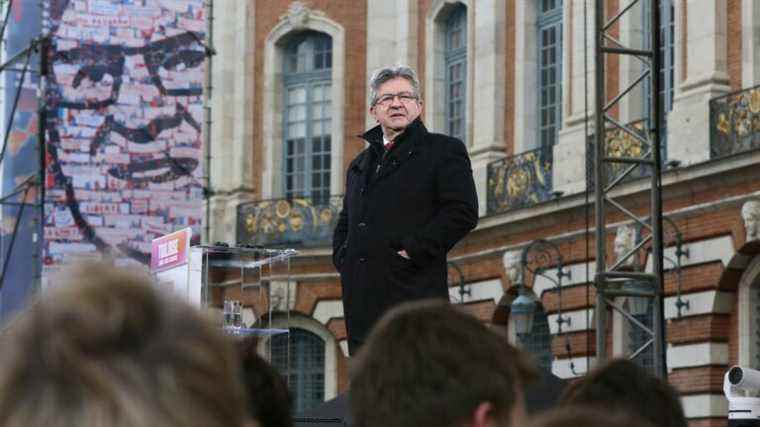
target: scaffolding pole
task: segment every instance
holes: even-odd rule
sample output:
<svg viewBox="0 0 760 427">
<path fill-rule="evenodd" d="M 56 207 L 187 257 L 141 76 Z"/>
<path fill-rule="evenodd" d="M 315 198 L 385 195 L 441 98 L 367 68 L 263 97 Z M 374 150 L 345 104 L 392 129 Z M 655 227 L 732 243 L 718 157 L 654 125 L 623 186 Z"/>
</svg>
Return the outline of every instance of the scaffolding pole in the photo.
<svg viewBox="0 0 760 427">
<path fill-rule="evenodd" d="M 38 79 L 37 86 L 37 143 L 35 147 L 37 151 L 38 169 L 6 195 L 0 195 L 0 207 L 11 206 L 18 208 L 7 250 L 2 256 L 2 269 L 0 273 L 0 291 L 4 288 L 7 270 L 14 253 L 14 247 L 26 207 L 33 209 L 37 215 L 30 220 L 34 229 L 32 233 L 33 252 L 30 256 L 33 272 L 33 289 L 39 290 L 42 264 L 41 260 L 44 237 L 44 159 L 44 96 L 43 76 L 46 71 L 46 58 L 49 39 L 42 35 L 30 40 L 28 45 L 0 64 L 0 79 L 8 72 L 20 72 L 12 103 L 10 114 L 4 127 L 0 152 L 0 166 L 7 162 L 6 155 L 10 138 L 18 111 L 19 103 L 26 80 L 36 74 Z M 0 38 L 5 46 L 10 15 L 14 0 L 4 2 L 5 12 L 0 29 Z M 38 70 L 31 66 L 32 58 L 39 54 Z M 29 194 L 34 194 L 36 200 L 33 204 L 27 201 Z M 14 66 L 24 63 L 20 69 Z M 42 9 L 42 2 L 37 4 Z M 16 200 L 20 194 L 21 200 Z"/>
<path fill-rule="evenodd" d="M 595 286 L 597 291 L 595 308 L 596 350 L 597 363 L 603 363 L 607 357 L 606 339 L 608 332 L 607 310 L 611 308 L 622 312 L 624 318 L 633 318 L 624 306 L 613 303 L 612 298 L 626 295 L 651 299 L 653 315 L 651 330 L 639 322 L 630 322 L 632 327 L 639 328 L 651 338 L 631 354 L 635 357 L 651 345 L 653 356 L 653 374 L 664 379 L 667 374 L 665 354 L 663 303 L 663 254 L 661 180 L 661 131 L 663 112 L 659 101 L 661 60 L 658 54 L 660 45 L 660 0 L 629 0 L 613 17 L 608 20 L 604 0 L 595 0 L 594 32 L 595 36 L 595 85 L 594 168 L 596 267 Z M 619 266 L 625 263 L 619 261 L 608 267 L 606 252 L 608 217 L 607 213 L 608 205 L 620 212 L 631 221 L 639 224 L 650 230 L 649 247 L 641 243 L 622 259 L 638 255 L 639 251 L 651 250 L 653 272 L 626 271 Z M 608 183 L 610 165 L 630 165 L 624 174 L 628 175 L 634 168 L 651 167 L 651 183 L 648 200 L 648 216 L 635 215 L 635 209 L 627 209 L 622 201 L 614 199 L 611 192 L 623 183 L 624 179 L 613 179 Z M 623 99 L 631 95 L 632 86 L 643 84 L 647 73 L 649 78 L 649 98 L 650 102 L 648 128 L 643 137 L 638 135 L 629 127 L 620 123 L 608 113 Z M 633 7 L 645 1 L 651 1 L 652 5 L 644 19 L 650 23 L 649 48 L 626 46 L 614 38 L 612 30 L 622 17 L 633 15 Z M 631 86 L 623 88 L 619 93 L 608 93 L 605 83 L 607 77 L 605 67 L 606 60 L 612 55 L 636 57 L 644 64 L 645 76 L 635 80 Z M 648 147 L 640 157 L 612 157 L 608 149 L 606 135 L 608 129 L 620 129 L 642 140 Z M 626 289 L 626 284 L 635 282 L 647 285 L 643 292 Z"/>
</svg>

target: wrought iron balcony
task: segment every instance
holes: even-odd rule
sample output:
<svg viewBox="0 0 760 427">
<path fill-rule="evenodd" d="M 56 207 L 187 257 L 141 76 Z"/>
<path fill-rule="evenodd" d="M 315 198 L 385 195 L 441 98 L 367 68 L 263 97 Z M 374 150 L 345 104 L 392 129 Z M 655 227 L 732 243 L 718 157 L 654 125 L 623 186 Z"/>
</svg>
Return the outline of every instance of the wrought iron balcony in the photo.
<svg viewBox="0 0 760 427">
<path fill-rule="evenodd" d="M 760 147 L 760 85 L 710 100 L 710 142 L 711 158 L 717 158 L 752 150 Z"/>
<path fill-rule="evenodd" d="M 551 146 L 525 152 L 489 163 L 487 167 L 487 211 L 488 215 L 525 207 L 548 200 L 552 197 L 552 157 Z"/>
<path fill-rule="evenodd" d="M 606 156 L 610 158 L 641 158 L 651 149 L 646 142 L 646 129 L 644 120 L 639 120 L 625 125 L 631 133 L 615 127 L 607 128 L 604 151 Z M 627 163 L 609 163 L 605 164 L 604 174 L 607 183 L 619 178 L 624 182 L 640 178 L 651 176 L 652 170 L 650 166 L 639 165 L 634 167 Z M 590 134 L 587 149 L 587 174 L 589 186 L 593 188 L 595 180 L 594 172 L 595 168 L 595 134 Z M 666 149 L 664 145 L 661 149 L 661 159 L 664 163 Z"/>
<path fill-rule="evenodd" d="M 332 196 L 328 199 L 317 200 L 309 198 L 273 199 L 257 201 L 242 204 L 238 207 L 237 218 L 237 240 L 238 244 L 258 245 L 268 247 L 280 247 L 284 246 L 301 247 L 325 246 L 330 244 L 333 232 L 342 204 L 342 196 Z"/>
</svg>

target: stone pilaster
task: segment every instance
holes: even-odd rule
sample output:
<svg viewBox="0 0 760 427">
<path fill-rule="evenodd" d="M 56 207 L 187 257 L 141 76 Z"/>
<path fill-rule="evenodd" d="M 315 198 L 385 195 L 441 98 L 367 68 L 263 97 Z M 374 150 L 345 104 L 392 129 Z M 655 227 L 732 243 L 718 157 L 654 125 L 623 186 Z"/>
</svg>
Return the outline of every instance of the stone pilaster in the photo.
<svg viewBox="0 0 760 427">
<path fill-rule="evenodd" d="M 418 8 L 417 1 L 409 0 L 387 0 L 383 1 L 367 1 L 367 49 L 366 74 L 369 79 L 373 72 L 380 67 L 392 65 L 402 64 L 414 67 L 417 62 L 417 39 L 418 35 L 417 14 Z M 374 120 L 367 111 L 366 117 L 367 127 L 374 125 Z M 367 110 L 369 109 L 369 100 L 367 100 Z"/>
<path fill-rule="evenodd" d="M 252 165 L 254 78 L 254 48 L 252 35 L 254 30 L 254 4 L 247 2 L 236 2 L 226 7 L 215 7 L 212 36 L 214 47 L 217 53 L 211 60 L 212 89 L 209 100 L 211 122 L 206 129 L 210 134 L 210 149 L 211 159 L 208 169 L 211 180 L 209 189 L 213 194 L 210 200 L 210 242 L 222 241 L 234 244 L 235 238 L 236 208 L 239 203 L 252 199 L 253 193 Z"/>
<path fill-rule="evenodd" d="M 500 0 L 480 0 L 473 3 L 475 21 L 473 50 L 474 66 L 469 68 L 475 72 L 472 81 L 473 118 L 477 118 L 477 125 L 470 127 L 473 136 L 470 140 L 469 151 L 472 159 L 475 182 L 480 204 L 480 215 L 486 214 L 487 168 L 488 162 L 504 157 L 504 113 L 506 97 L 504 86 L 505 76 L 504 66 L 506 59 L 506 42 L 504 30 L 506 23 L 506 3 Z"/>
<path fill-rule="evenodd" d="M 595 28 L 593 13 L 588 13 L 588 22 L 584 27 L 584 1 L 589 12 L 593 12 L 594 0 L 573 0 L 565 2 L 563 17 L 563 34 L 562 111 L 563 119 L 558 142 L 554 147 L 553 188 L 557 191 L 561 191 L 565 194 L 572 194 L 585 191 L 586 151 L 585 114 L 586 98 L 588 101 L 589 127 L 593 128 L 594 101 L 595 97 L 594 78 L 595 72 L 594 49 Z M 585 40 L 588 44 L 587 49 L 587 63 L 584 68 L 584 28 L 586 29 Z"/>
<path fill-rule="evenodd" d="M 760 2 L 753 0 L 742 0 L 742 87 L 747 88 L 760 84 Z"/>
<path fill-rule="evenodd" d="M 676 81 L 683 73 L 683 66 L 687 67 L 685 79 L 677 84 L 673 109 L 668 116 L 668 158 L 679 160 L 685 165 L 707 161 L 710 157 L 709 101 L 713 98 L 730 92 L 727 68 L 727 2 L 705 2 L 697 0 L 684 0 L 676 3 L 675 29 L 676 33 L 676 47 L 686 46 L 686 63 L 676 67 Z M 687 39 L 683 40 L 684 31 L 680 27 L 685 13 Z M 677 49 L 676 54 L 677 62 L 682 57 Z"/>
</svg>

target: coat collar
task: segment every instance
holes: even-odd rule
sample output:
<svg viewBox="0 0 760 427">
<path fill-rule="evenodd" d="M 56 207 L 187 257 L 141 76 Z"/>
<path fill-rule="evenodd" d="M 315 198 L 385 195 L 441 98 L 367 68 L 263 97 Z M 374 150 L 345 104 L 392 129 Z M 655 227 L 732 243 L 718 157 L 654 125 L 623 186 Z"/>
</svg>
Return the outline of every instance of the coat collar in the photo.
<svg viewBox="0 0 760 427">
<path fill-rule="evenodd" d="M 396 140 L 396 145 L 399 145 L 408 139 L 413 141 L 425 136 L 428 132 L 420 118 L 419 117 L 414 120 Z M 357 135 L 367 141 L 375 149 L 380 149 L 383 145 L 383 135 L 381 125 L 378 125 L 359 135 Z"/>
</svg>

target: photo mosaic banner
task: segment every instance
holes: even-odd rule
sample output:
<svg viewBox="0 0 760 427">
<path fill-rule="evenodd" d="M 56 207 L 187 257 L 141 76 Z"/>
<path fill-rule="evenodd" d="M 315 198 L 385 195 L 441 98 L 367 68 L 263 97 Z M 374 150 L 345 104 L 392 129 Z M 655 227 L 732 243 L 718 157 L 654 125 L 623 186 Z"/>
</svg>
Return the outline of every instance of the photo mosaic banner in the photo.
<svg viewBox="0 0 760 427">
<path fill-rule="evenodd" d="M 123 263 L 137 263 L 148 266 L 152 239 L 186 227 L 192 227 L 194 238 L 198 239 L 203 213 L 202 129 L 204 68 L 206 57 L 204 0 L 50 0 L 45 24 L 51 35 L 50 66 L 46 90 L 47 120 L 46 124 L 47 148 L 46 205 L 44 261 L 46 274 L 71 258 L 109 256 Z"/>
<path fill-rule="evenodd" d="M 40 270 L 40 252 L 41 216 L 38 187 L 33 185 L 39 181 L 40 169 L 40 157 L 38 149 L 39 123 L 38 110 L 39 54 L 18 56 L 18 60 L 2 72 L 4 87 L 2 91 L 3 117 L 2 136 L 8 129 L 7 145 L 2 163 L 2 197 L 10 196 L 2 207 L 2 226 L 0 230 L 0 272 L 6 264 L 0 291 L 0 319 L 5 318 L 24 307 L 30 296 L 34 293 Z M 11 7 L 5 38 L 5 58 L 10 59 L 27 50 L 35 39 L 40 36 L 42 17 L 40 2 L 32 1 L 13 1 Z M 27 73 L 23 72 L 28 58 Z M 14 101 L 18 97 L 14 114 Z"/>
</svg>

